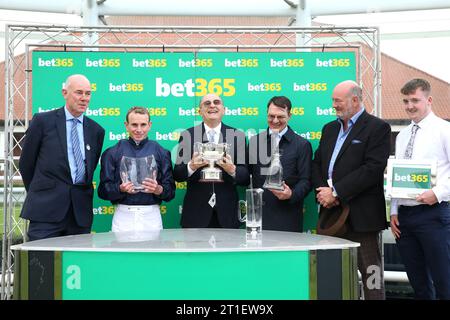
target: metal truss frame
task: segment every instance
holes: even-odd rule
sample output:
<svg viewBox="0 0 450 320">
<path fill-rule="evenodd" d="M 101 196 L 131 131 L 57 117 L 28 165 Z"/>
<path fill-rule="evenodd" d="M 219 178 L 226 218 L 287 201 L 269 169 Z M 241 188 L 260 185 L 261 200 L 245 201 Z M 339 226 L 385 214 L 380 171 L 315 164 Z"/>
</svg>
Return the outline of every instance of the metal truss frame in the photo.
<svg viewBox="0 0 450 320">
<path fill-rule="evenodd" d="M 10 248 L 14 241 L 26 241 L 26 221 L 16 218 L 14 212 L 20 210 L 26 192 L 14 192 L 14 178 L 20 177 L 17 161 L 18 157 L 14 155 L 14 150 L 21 149 L 22 138 L 15 137 L 14 132 L 24 132 L 28 126 L 31 109 L 31 89 L 30 74 L 31 70 L 31 50 L 79 51 L 97 51 L 102 50 L 128 52 L 136 51 L 163 52 L 191 51 L 194 53 L 204 51 L 239 52 L 263 52 L 326 51 L 350 50 L 355 52 L 357 59 L 357 80 L 363 88 L 364 103 L 367 109 L 377 116 L 381 116 L 381 68 L 380 35 L 378 27 L 310 27 L 306 28 L 294 27 L 223 27 L 199 27 L 195 26 L 179 27 L 101 26 L 97 27 L 16 25 L 8 25 L 5 34 L 5 152 L 4 189 L 3 210 L 4 216 L 3 227 L 1 289 L 1 299 L 10 299 L 13 293 L 14 253 Z"/>
</svg>

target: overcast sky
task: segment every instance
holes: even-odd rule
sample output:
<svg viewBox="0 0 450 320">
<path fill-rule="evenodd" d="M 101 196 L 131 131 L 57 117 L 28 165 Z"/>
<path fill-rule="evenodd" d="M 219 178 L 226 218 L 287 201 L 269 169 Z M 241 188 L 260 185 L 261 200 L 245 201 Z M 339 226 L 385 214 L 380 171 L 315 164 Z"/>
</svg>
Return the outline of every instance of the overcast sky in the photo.
<svg viewBox="0 0 450 320">
<path fill-rule="evenodd" d="M 316 17 L 315 21 L 343 26 L 379 26 L 382 37 L 381 51 L 397 59 L 429 73 L 450 83 L 450 9 L 441 10 L 409 11 L 405 12 L 361 14 L 355 15 L 327 16 Z M 38 12 L 0 10 L 0 41 L 1 45 L 0 60 L 4 60 L 5 52 L 4 37 L 5 24 L 50 24 L 81 25 L 82 20 L 79 16 L 64 14 L 49 14 Z"/>
</svg>

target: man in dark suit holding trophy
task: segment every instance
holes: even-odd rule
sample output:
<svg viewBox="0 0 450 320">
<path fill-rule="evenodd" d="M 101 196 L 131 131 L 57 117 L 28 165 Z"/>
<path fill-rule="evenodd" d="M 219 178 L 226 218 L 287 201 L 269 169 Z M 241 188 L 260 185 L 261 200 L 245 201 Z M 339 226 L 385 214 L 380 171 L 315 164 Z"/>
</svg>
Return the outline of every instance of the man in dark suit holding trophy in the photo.
<svg viewBox="0 0 450 320">
<path fill-rule="evenodd" d="M 262 229 L 267 230 L 302 232 L 303 228 L 303 201 L 312 189 L 311 176 L 312 146 L 309 142 L 294 132 L 288 125 L 291 115 L 292 103 L 286 96 L 273 96 L 267 104 L 267 117 L 268 129 L 250 139 L 249 148 L 249 165 L 253 180 L 253 187 L 258 188 L 262 187 L 266 189 L 263 195 L 264 204 L 263 208 Z M 276 182 L 271 180 L 275 161 L 278 161 L 282 169 Z"/>
<path fill-rule="evenodd" d="M 225 111 L 222 99 L 214 94 L 207 94 L 200 101 L 199 112 L 203 120 L 201 124 L 190 128 L 180 134 L 176 163 L 174 169 L 174 179 L 180 182 L 187 181 L 187 189 L 183 204 L 181 223 L 182 228 L 238 228 L 240 224 L 238 217 L 238 200 L 237 185 L 245 186 L 249 185 L 249 174 L 246 166 L 247 152 L 245 134 L 240 131 L 226 125 L 222 121 Z M 205 168 L 210 163 L 205 158 L 207 153 L 212 151 L 194 150 L 194 146 L 204 147 L 207 143 L 211 148 L 223 148 L 220 144 L 224 143 L 228 145 L 228 149 L 221 150 L 221 158 L 214 163 L 217 170 Z"/>
</svg>

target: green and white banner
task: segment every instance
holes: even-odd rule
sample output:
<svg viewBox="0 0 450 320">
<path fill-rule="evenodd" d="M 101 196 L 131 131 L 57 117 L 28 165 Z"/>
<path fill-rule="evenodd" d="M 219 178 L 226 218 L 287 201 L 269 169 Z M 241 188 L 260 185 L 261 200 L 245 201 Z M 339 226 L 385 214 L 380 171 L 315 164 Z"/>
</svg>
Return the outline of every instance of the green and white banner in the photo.
<svg viewBox="0 0 450 320">
<path fill-rule="evenodd" d="M 46 111 L 64 106 L 64 100 L 61 94 L 62 84 L 69 75 L 79 73 L 86 75 L 90 80 L 93 93 L 89 109 L 86 114 L 104 127 L 106 131 L 104 149 L 127 137 L 124 124 L 126 112 L 132 106 L 148 107 L 153 125 L 148 137 L 157 141 L 164 147 L 172 152 L 172 161 L 175 161 L 177 143 L 181 131 L 202 121 L 197 109 L 201 96 L 209 93 L 216 93 L 222 97 L 226 108 L 224 123 L 243 130 L 249 137 L 267 128 L 266 111 L 267 102 L 273 95 L 284 95 L 289 97 L 293 105 L 290 126 L 299 134 L 310 141 L 315 151 L 320 140 L 322 125 L 336 118 L 331 103 L 331 93 L 336 84 L 346 79 L 356 80 L 356 60 L 353 52 L 314 52 L 258 53 L 254 52 L 236 53 L 231 52 L 223 53 L 202 52 L 198 53 L 100 52 L 42 52 L 34 51 L 32 65 L 32 97 L 33 113 Z M 161 205 L 164 228 L 178 228 L 182 203 L 187 183 L 177 183 L 176 199 Z M 110 203 L 94 197 L 94 230 L 98 232 L 110 231 L 114 209 Z M 305 203 L 304 214 L 304 230 L 314 230 L 317 218 L 317 206 L 312 192 Z M 94 177 L 96 187 L 99 181 L 99 166 Z"/>
</svg>

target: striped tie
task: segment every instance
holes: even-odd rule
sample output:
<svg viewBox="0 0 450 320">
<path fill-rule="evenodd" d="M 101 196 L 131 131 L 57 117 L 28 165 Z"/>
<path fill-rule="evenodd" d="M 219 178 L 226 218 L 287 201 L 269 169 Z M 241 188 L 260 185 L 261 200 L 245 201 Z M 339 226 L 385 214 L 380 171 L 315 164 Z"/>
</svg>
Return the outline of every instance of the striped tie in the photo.
<svg viewBox="0 0 450 320">
<path fill-rule="evenodd" d="M 79 122 L 79 120 L 73 117 L 72 122 L 71 136 L 73 153 L 74 157 L 76 166 L 76 171 L 75 182 L 76 184 L 81 183 L 83 183 L 85 179 L 85 167 L 83 158 L 82 153 L 80 148 L 80 144 L 77 129 L 77 125 Z"/>
<path fill-rule="evenodd" d="M 416 133 L 419 128 L 419 126 L 415 124 L 414 124 L 412 128 L 410 140 L 409 141 L 407 147 L 405 151 L 404 159 L 411 159 L 413 153 L 413 149 L 415 137 Z"/>
</svg>

